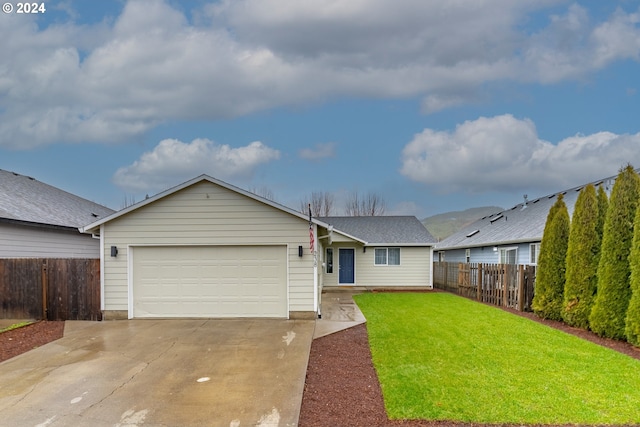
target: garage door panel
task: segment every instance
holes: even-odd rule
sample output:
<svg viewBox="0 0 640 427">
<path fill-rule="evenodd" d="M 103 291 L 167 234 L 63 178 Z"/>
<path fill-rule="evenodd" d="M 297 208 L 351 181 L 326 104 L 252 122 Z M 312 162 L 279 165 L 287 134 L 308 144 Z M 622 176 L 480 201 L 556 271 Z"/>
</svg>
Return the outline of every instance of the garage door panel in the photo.
<svg viewBox="0 0 640 427">
<path fill-rule="evenodd" d="M 286 246 L 219 246 L 215 247 L 139 247 L 133 249 L 133 317 L 287 317 L 286 256 Z"/>
</svg>

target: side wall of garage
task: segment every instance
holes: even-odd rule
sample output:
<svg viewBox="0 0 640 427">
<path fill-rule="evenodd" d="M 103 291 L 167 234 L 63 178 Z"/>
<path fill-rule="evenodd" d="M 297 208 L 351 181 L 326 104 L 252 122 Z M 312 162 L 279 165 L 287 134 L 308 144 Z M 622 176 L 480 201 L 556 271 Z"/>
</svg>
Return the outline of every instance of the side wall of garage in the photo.
<svg viewBox="0 0 640 427">
<path fill-rule="evenodd" d="M 104 290 L 103 295 L 105 315 L 111 312 L 122 314 L 128 310 L 130 271 L 128 247 L 147 246 L 196 245 L 206 246 L 225 245 L 288 245 L 288 296 L 289 312 L 314 313 L 314 278 L 313 257 L 309 250 L 309 226 L 305 220 L 236 192 L 207 181 L 202 181 L 132 211 L 103 225 L 102 236 L 104 255 Z M 118 252 L 116 258 L 109 255 L 111 246 L 117 247 Z M 303 257 L 298 256 L 298 246 L 303 246 Z"/>
</svg>

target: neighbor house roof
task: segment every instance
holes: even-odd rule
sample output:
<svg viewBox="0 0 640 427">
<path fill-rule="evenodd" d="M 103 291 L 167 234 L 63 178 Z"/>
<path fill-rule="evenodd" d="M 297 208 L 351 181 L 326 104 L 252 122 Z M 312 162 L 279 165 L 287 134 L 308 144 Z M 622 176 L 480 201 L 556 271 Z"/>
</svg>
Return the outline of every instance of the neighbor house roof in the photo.
<svg viewBox="0 0 640 427">
<path fill-rule="evenodd" d="M 437 243 L 435 247 L 436 250 L 446 250 L 487 246 L 492 246 L 541 241 L 548 214 L 551 207 L 561 193 L 571 217 L 573 209 L 580 191 L 587 184 L 580 186 L 520 203 L 511 208 L 484 217 L 464 227 L 452 235 Z M 608 193 L 617 177 L 614 176 L 590 183 L 597 187 L 603 186 Z"/>
<path fill-rule="evenodd" d="M 393 245 L 416 246 L 433 246 L 436 240 L 415 216 L 368 216 L 338 217 L 318 217 L 319 220 L 328 224 L 332 225 L 335 229 L 356 237 L 370 245 Z"/>
<path fill-rule="evenodd" d="M 77 228 L 88 223 L 112 214 L 113 210 L 39 181 L 31 177 L 0 169 L 0 219 L 7 221 L 60 227 Z"/>
</svg>

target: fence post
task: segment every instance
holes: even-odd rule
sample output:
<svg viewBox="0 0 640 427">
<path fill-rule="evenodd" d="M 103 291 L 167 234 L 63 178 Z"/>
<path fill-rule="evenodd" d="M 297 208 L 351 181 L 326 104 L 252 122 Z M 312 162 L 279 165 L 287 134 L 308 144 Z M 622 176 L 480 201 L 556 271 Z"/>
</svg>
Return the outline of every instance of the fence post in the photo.
<svg viewBox="0 0 640 427">
<path fill-rule="evenodd" d="M 477 297 L 477 301 L 481 301 L 482 299 L 483 276 L 483 267 L 482 263 L 478 263 L 477 274 Z"/>
<path fill-rule="evenodd" d="M 500 274 L 502 275 L 502 281 L 501 281 L 503 289 L 503 298 L 502 305 L 505 307 L 509 306 L 508 305 L 508 295 L 509 285 L 508 280 L 509 276 L 507 273 L 507 269 L 509 269 L 509 265 L 508 264 L 504 264 L 502 269 L 501 270 Z"/>
<path fill-rule="evenodd" d="M 448 269 L 447 262 L 444 262 L 440 265 L 442 265 L 442 268 L 444 268 L 443 277 L 443 284 L 446 290 L 446 286 L 448 285 Z"/>
<path fill-rule="evenodd" d="M 518 298 L 517 309 L 522 312 L 524 308 L 524 299 L 525 291 L 524 293 L 525 283 L 525 272 L 524 265 L 518 265 L 519 270 L 518 275 Z"/>
<path fill-rule="evenodd" d="M 44 259 L 42 265 L 41 269 L 42 275 L 41 273 L 42 295 L 42 312 L 43 320 L 48 320 L 48 300 L 47 302 L 48 297 L 47 293 L 48 283 L 48 263 L 46 259 Z"/>
</svg>

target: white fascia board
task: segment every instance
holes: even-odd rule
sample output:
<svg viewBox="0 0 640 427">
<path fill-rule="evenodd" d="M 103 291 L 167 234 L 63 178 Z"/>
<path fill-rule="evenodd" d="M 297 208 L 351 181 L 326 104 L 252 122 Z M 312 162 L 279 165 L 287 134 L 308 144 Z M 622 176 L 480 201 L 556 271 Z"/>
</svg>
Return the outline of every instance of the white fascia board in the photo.
<svg viewBox="0 0 640 427">
<path fill-rule="evenodd" d="M 366 247 L 369 243 L 366 241 L 349 234 L 345 232 L 339 230 L 334 227 L 333 230 L 334 233 L 337 233 L 343 236 L 360 243 Z M 330 225 L 327 224 L 323 224 L 322 226 L 326 228 Z"/>
</svg>

